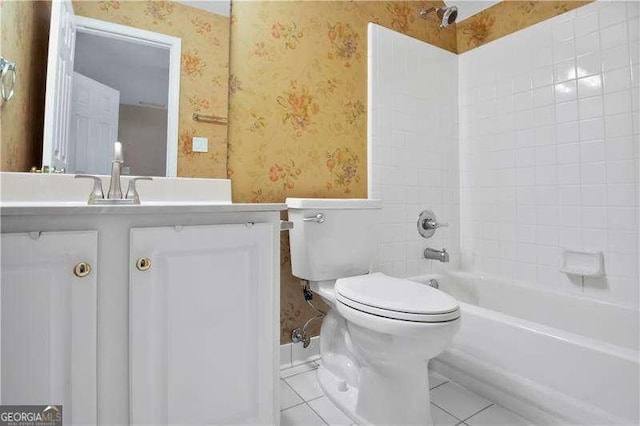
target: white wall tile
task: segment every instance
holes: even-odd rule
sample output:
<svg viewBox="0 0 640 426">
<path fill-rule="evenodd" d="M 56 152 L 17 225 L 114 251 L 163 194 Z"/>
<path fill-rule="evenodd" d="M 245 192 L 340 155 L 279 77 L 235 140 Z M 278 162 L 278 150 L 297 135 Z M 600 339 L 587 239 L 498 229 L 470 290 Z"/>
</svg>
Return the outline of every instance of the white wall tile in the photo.
<svg viewBox="0 0 640 426">
<path fill-rule="evenodd" d="M 581 78 L 578 81 L 578 97 L 582 99 L 582 98 L 586 98 L 599 95 L 602 93 L 602 81 L 600 74 L 593 75 Z"/>
<path fill-rule="evenodd" d="M 588 295 L 627 304 L 639 300 L 629 297 L 637 294 L 638 212 L 640 97 L 639 85 L 638 4 L 633 2 L 613 2 L 602 8 L 600 1 L 578 8 L 575 13 L 561 15 L 460 55 L 460 99 L 465 99 L 465 119 L 459 122 L 460 148 L 460 208 L 463 269 L 496 274 L 534 285 L 548 285 L 563 291 L 580 291 L 575 285 L 567 285 L 565 277 L 558 272 L 559 247 L 605 251 L 608 286 L 590 289 Z M 495 109 L 470 95 L 482 79 L 484 85 L 497 87 Z M 528 51 L 533 61 L 520 63 L 520 51 Z M 511 75 L 512 85 L 497 79 L 498 75 Z M 503 190 L 513 188 L 513 197 Z M 534 62 L 542 57 L 544 64 Z"/>
<path fill-rule="evenodd" d="M 371 122 L 374 134 L 392 134 L 392 148 L 388 149 L 384 140 L 369 138 L 370 164 L 369 195 L 383 198 L 383 224 L 379 231 L 378 253 L 375 268 L 390 275 L 404 277 L 434 271 L 434 262 L 422 258 L 422 252 L 426 246 L 449 249 L 451 261 L 449 266 L 458 264 L 459 256 L 459 184 L 458 123 L 458 56 L 387 29 L 373 25 L 374 30 L 369 42 L 370 52 L 370 80 L 378 83 L 370 86 L 369 109 L 379 115 L 391 114 L 392 118 L 388 123 L 378 120 Z M 483 108 L 460 109 L 460 116 L 469 121 L 495 114 L 499 107 L 505 109 L 508 102 L 495 100 L 500 90 L 512 93 L 512 83 L 500 85 L 493 81 L 480 85 L 471 85 L 471 76 L 467 84 L 469 89 L 459 103 L 479 105 Z M 431 240 L 424 240 L 417 234 L 416 223 L 419 212 L 425 209 L 433 210 L 440 221 L 450 223 L 450 228 L 439 229 Z M 411 89 L 394 96 L 391 103 L 386 102 L 387 88 L 393 88 L 401 80 L 413 81 Z M 524 109 L 532 110 L 533 104 L 530 76 L 527 82 L 517 84 L 528 84 L 529 90 L 519 101 Z M 390 57 L 397 63 L 414 62 L 412 66 L 385 67 Z M 438 84 L 425 84 L 425 75 L 433 75 Z M 508 108 L 514 108 L 511 98 Z"/>
</svg>

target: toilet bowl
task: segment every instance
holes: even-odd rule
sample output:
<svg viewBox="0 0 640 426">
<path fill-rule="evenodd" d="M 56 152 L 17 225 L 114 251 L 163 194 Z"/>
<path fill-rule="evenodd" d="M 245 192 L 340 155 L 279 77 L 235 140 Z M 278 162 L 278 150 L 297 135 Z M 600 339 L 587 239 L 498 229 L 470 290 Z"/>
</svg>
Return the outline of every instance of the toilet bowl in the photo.
<svg viewBox="0 0 640 426">
<path fill-rule="evenodd" d="M 460 326 L 460 310 L 456 300 L 443 292 L 423 284 L 387 276 L 381 273 L 367 273 L 376 246 L 372 237 L 382 204 L 377 200 L 343 200 L 287 199 L 289 218 L 295 224 L 290 236 L 293 274 L 309 283 L 313 292 L 321 297 L 330 307 L 323 322 L 320 335 L 321 364 L 318 370 L 318 379 L 323 390 L 330 400 L 358 424 L 431 425 L 428 361 L 442 352 L 449 344 Z"/>
</svg>

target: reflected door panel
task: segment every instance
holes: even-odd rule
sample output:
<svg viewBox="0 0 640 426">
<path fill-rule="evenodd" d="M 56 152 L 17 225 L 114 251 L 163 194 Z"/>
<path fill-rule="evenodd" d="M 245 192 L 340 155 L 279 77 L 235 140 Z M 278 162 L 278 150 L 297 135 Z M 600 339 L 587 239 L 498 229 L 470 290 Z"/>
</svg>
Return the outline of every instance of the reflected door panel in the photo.
<svg viewBox="0 0 640 426">
<path fill-rule="evenodd" d="M 45 100 L 45 109 L 51 113 L 45 114 L 44 133 L 43 158 L 51 159 L 45 163 L 59 170 L 68 169 L 69 119 L 70 112 L 72 75 L 74 68 L 75 30 L 73 6 L 69 0 L 51 2 L 51 26 L 48 51 L 49 50 L 47 82 L 47 88 Z"/>
<path fill-rule="evenodd" d="M 116 90 L 76 72 L 73 76 L 73 85 L 71 109 L 71 129 L 70 142 L 71 152 L 69 164 L 71 169 L 79 173 L 110 174 L 110 168 L 113 145 L 117 140 L 118 130 L 120 92 Z"/>
</svg>

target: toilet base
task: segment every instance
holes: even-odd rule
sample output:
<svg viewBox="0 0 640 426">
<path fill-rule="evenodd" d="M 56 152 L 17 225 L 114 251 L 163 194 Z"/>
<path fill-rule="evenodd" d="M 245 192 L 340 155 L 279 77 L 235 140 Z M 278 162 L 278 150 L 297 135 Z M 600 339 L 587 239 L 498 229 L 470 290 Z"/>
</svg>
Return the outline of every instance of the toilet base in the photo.
<svg viewBox="0 0 640 426">
<path fill-rule="evenodd" d="M 348 386 L 344 380 L 338 377 L 321 365 L 318 369 L 317 374 L 318 380 L 321 387 L 326 396 L 352 420 L 359 425 L 373 425 L 370 421 L 358 415 L 357 410 L 359 391 L 358 387 Z M 388 418 L 380 424 L 411 425 L 432 426 L 433 422 L 430 411 L 430 399 L 428 381 L 428 377 L 425 381 L 427 391 L 422 401 L 423 410 L 417 410 L 420 414 L 418 415 L 419 419 L 402 418 L 402 413 L 393 413 L 389 412 L 390 408 L 386 408 Z"/>
<path fill-rule="evenodd" d="M 358 397 L 358 388 L 353 386 L 346 385 L 345 381 L 336 376 L 326 368 L 320 365 L 317 371 L 317 375 L 318 381 L 324 393 L 334 405 L 340 409 L 352 420 L 359 425 L 369 425 L 370 423 L 355 414 Z"/>
</svg>

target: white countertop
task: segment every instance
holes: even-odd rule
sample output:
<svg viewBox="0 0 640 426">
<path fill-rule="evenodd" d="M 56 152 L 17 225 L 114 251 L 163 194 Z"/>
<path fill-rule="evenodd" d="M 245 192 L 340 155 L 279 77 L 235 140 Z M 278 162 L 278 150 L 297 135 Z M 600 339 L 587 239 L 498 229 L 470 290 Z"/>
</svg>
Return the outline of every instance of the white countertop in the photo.
<svg viewBox="0 0 640 426">
<path fill-rule="evenodd" d="M 285 203 L 250 203 L 206 202 L 189 202 L 185 201 L 177 202 L 143 202 L 139 205 L 89 205 L 77 202 L 20 202 L 0 202 L 0 215 L 5 216 L 36 215 L 73 215 L 106 214 L 114 215 L 123 214 L 165 214 L 188 213 L 218 213 L 282 211 L 288 209 Z"/>
</svg>

